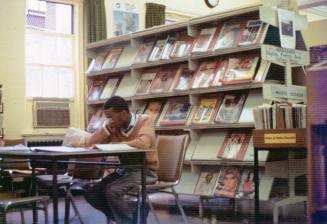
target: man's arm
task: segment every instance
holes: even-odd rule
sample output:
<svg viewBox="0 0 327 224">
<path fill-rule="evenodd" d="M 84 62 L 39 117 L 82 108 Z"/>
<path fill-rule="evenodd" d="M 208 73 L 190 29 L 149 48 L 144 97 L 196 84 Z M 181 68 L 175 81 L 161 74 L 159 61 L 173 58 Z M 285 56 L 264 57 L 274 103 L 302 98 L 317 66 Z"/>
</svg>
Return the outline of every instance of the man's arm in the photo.
<svg viewBox="0 0 327 224">
<path fill-rule="evenodd" d="M 86 139 L 85 145 L 86 147 L 90 147 L 95 144 L 99 144 L 108 143 L 110 140 L 110 138 L 108 134 L 105 130 L 104 128 L 99 128 L 101 129 L 96 130 L 93 134 Z"/>
<path fill-rule="evenodd" d="M 132 147 L 138 148 L 141 149 L 148 149 L 153 145 L 155 145 L 156 138 L 155 137 L 154 123 L 152 118 L 151 120 L 150 118 L 144 121 L 137 137 L 137 138 L 134 139 L 129 141 L 122 142 L 122 143 L 127 144 Z"/>
</svg>

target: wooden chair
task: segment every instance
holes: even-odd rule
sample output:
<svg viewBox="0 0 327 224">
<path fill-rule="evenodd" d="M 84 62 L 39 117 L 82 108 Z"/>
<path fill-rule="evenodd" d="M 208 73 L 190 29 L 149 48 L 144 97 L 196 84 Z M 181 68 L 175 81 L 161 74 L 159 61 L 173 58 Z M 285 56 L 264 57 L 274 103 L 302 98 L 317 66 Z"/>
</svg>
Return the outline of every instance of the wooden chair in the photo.
<svg viewBox="0 0 327 224">
<path fill-rule="evenodd" d="M 188 221 L 181 203 L 177 194 L 174 187 L 179 183 L 182 171 L 186 149 L 189 142 L 189 138 L 188 135 L 169 136 L 170 135 L 159 135 L 157 139 L 157 148 L 159 161 L 158 180 L 155 184 L 148 185 L 146 186 L 147 194 L 147 199 L 150 208 L 155 217 L 156 221 L 160 223 L 153 206 L 148 195 L 152 193 L 161 192 L 159 191 L 170 189 L 172 194 L 174 195 L 175 201 L 182 216 L 185 224 L 189 222 Z M 139 185 L 138 194 L 137 212 L 138 214 L 138 222 L 139 224 L 140 215 L 141 189 Z"/>
</svg>

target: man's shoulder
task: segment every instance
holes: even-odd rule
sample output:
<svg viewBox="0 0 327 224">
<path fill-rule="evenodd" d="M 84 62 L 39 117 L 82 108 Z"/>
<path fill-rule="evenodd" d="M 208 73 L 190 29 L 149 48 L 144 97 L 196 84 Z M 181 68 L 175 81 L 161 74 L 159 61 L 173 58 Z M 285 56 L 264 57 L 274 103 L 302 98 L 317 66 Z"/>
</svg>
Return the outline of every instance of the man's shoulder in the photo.
<svg viewBox="0 0 327 224">
<path fill-rule="evenodd" d="M 150 125 L 154 125 L 154 121 L 151 116 L 150 116 L 146 114 L 137 114 L 137 122 L 141 124 L 142 125 L 148 124 Z"/>
</svg>

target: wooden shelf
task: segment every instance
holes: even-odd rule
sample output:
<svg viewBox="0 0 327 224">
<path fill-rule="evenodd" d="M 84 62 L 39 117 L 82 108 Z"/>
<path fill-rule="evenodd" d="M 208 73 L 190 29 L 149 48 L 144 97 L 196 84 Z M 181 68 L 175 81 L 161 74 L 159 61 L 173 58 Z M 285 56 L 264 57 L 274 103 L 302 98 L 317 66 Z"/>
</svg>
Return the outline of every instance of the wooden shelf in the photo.
<svg viewBox="0 0 327 224">
<path fill-rule="evenodd" d="M 156 126 L 155 129 L 156 131 L 171 130 L 189 130 L 189 126 L 185 125 L 173 125 L 169 126 Z"/>
<path fill-rule="evenodd" d="M 102 75 L 109 75 L 107 74 L 114 75 L 118 75 L 116 74 L 121 73 L 129 72 L 131 71 L 131 67 L 129 66 L 125 66 L 127 67 L 123 67 L 111 69 L 106 69 L 99 71 L 94 72 L 86 73 L 87 77 L 91 77 L 90 78 Z"/>
<path fill-rule="evenodd" d="M 189 95 L 189 92 L 187 91 L 181 91 L 179 92 L 168 92 L 168 93 L 166 92 L 155 94 L 140 95 L 134 96 L 131 98 L 134 100 L 143 100 L 147 99 L 162 98 L 172 97 L 183 96 Z"/>
<path fill-rule="evenodd" d="M 161 60 L 152 62 L 148 62 L 140 64 L 134 64 L 132 65 L 132 69 L 142 69 L 154 67 L 159 66 L 169 65 L 173 64 L 186 63 L 188 62 L 188 56 L 184 56 L 186 57 L 175 58 L 173 59 Z"/>
<path fill-rule="evenodd" d="M 109 45 L 119 44 L 123 44 L 131 41 L 132 35 L 130 34 L 124 34 L 126 35 L 122 35 L 110 38 L 111 39 L 101 40 L 96 42 L 90 43 L 87 44 L 86 49 L 88 50 L 92 50 L 96 51 L 98 49 L 103 47 L 107 47 Z"/>
<path fill-rule="evenodd" d="M 235 128 L 254 128 L 254 123 L 218 123 L 214 124 L 203 124 L 191 125 L 188 127 L 192 130 L 201 130 L 214 129 L 218 129 Z"/>
<path fill-rule="evenodd" d="M 191 53 L 190 58 L 193 60 L 199 60 L 214 57 L 221 56 L 229 54 L 238 53 L 246 51 L 251 51 L 255 50 L 259 51 L 260 50 L 260 46 L 258 45 L 249 45 L 251 46 L 247 46 L 239 47 L 235 48 L 221 49 L 214 51 L 205 52 Z"/>
<path fill-rule="evenodd" d="M 288 148 L 306 148 L 307 146 L 307 131 L 304 127 L 304 129 L 275 129 L 257 130 L 253 130 L 253 139 L 254 147 L 257 148 L 269 148 L 273 149 Z"/>
<path fill-rule="evenodd" d="M 245 166 L 253 166 L 253 161 L 240 161 L 224 160 L 220 160 L 216 159 L 218 160 L 191 160 L 191 162 L 189 163 L 196 165 L 228 165 Z M 259 162 L 259 166 L 264 166 L 265 164 L 265 162 Z"/>
<path fill-rule="evenodd" d="M 106 99 L 100 99 L 102 100 L 88 101 L 87 100 L 87 105 L 90 106 L 95 106 L 103 104 L 108 100 Z M 131 101 L 132 99 L 132 97 L 125 97 L 123 98 L 127 101 Z"/>
<path fill-rule="evenodd" d="M 207 88 L 191 89 L 189 92 L 189 94 L 195 95 L 197 94 L 201 94 L 212 93 L 228 91 L 239 90 L 255 89 L 262 88 L 263 84 L 260 82 L 248 82 L 250 83 L 232 84 L 226 85 L 213 87 Z"/>
</svg>

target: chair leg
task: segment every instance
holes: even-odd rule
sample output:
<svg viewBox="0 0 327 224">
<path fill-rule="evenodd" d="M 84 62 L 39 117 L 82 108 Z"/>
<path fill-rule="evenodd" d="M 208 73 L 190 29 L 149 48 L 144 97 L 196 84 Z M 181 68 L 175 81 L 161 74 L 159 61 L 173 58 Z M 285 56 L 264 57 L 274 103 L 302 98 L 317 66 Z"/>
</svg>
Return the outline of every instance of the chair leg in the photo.
<svg viewBox="0 0 327 224">
<path fill-rule="evenodd" d="M 70 200 L 70 202 L 71 202 L 75 213 L 78 217 L 79 220 L 81 224 L 84 224 L 80 214 L 79 212 L 76 204 L 70 190 L 68 189 L 66 194 L 67 194 Z"/>
<path fill-rule="evenodd" d="M 151 202 L 149 197 L 148 194 L 146 195 L 147 199 L 150 209 L 154 216 L 158 224 L 160 224 L 159 217 L 158 219 L 157 213 L 156 213 L 152 203 Z"/>
<path fill-rule="evenodd" d="M 188 224 L 188 221 L 183 208 L 178 196 L 178 195 L 175 190 L 174 187 L 171 187 L 173 193 L 175 198 L 176 203 L 178 207 L 184 221 L 184 223 Z"/>
<path fill-rule="evenodd" d="M 48 224 L 49 223 L 48 212 L 48 203 L 46 200 L 44 203 L 43 201 L 44 212 L 45 224 Z"/>
<path fill-rule="evenodd" d="M 20 208 L 19 211 L 20 211 L 21 219 L 21 223 L 24 224 L 25 224 L 24 212 L 22 208 Z"/>
</svg>

